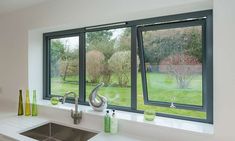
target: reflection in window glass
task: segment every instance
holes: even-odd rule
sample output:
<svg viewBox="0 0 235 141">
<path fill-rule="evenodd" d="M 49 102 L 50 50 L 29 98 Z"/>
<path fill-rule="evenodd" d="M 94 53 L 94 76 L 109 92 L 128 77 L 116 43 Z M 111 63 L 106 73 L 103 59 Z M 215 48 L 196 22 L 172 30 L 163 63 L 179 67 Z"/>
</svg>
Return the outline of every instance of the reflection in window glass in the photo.
<svg viewBox="0 0 235 141">
<path fill-rule="evenodd" d="M 67 91 L 72 91 L 78 94 L 79 92 L 79 85 L 78 87 L 79 79 L 78 75 L 79 73 L 79 37 L 68 37 L 64 38 L 60 38 L 52 39 L 50 41 L 50 69 L 51 69 L 50 73 L 51 79 L 50 77 L 51 85 L 51 95 L 64 95 Z"/>
<path fill-rule="evenodd" d="M 94 87 L 98 84 L 102 82 L 106 85 L 99 90 L 99 94 L 104 96 L 108 99 L 108 103 L 111 105 L 130 107 L 131 97 L 131 33 L 129 28 L 122 28 L 120 29 L 116 29 L 99 31 L 95 32 L 87 32 L 86 35 L 86 99 L 88 99 L 89 95 Z"/>
</svg>

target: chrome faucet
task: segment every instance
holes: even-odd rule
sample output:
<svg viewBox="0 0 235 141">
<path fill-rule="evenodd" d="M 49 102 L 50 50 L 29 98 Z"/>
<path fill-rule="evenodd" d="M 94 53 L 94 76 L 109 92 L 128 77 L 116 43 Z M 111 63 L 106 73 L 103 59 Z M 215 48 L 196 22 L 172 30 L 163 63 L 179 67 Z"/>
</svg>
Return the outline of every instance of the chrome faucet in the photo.
<svg viewBox="0 0 235 141">
<path fill-rule="evenodd" d="M 82 111 L 78 112 L 78 95 L 77 97 L 76 93 L 72 92 L 67 92 L 63 97 L 62 104 L 64 104 L 67 97 L 72 94 L 74 96 L 75 102 L 75 113 L 72 108 L 71 110 L 71 117 L 73 118 L 74 122 L 74 124 L 79 124 L 82 118 Z"/>
</svg>

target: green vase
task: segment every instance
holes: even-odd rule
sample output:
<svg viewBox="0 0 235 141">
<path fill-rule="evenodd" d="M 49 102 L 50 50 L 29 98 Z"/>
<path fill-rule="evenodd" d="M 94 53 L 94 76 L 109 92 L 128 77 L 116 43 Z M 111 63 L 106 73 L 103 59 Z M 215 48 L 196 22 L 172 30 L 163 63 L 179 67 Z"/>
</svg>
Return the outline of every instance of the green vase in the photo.
<svg viewBox="0 0 235 141">
<path fill-rule="evenodd" d="M 36 90 L 33 90 L 33 97 L 32 110 L 32 116 L 37 116 L 38 114 L 37 104 L 36 95 Z"/>
<path fill-rule="evenodd" d="M 24 114 L 23 105 L 22 94 L 22 90 L 19 90 L 19 97 L 18 110 L 18 116 L 22 116 Z"/>
<path fill-rule="evenodd" d="M 26 96 L 25 109 L 25 116 L 30 116 L 31 114 L 30 102 L 29 91 L 27 88 L 26 92 Z"/>
</svg>

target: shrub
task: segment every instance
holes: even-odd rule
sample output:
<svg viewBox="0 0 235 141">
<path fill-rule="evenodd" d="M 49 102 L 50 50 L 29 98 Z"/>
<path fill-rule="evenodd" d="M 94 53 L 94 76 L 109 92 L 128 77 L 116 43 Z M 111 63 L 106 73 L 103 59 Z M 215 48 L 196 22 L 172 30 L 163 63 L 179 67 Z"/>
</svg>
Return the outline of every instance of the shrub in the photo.
<svg viewBox="0 0 235 141">
<path fill-rule="evenodd" d="M 103 67 L 103 62 L 105 59 L 104 55 L 100 51 L 94 50 L 87 52 L 86 55 L 86 71 L 88 75 L 88 77 L 92 83 L 97 83 L 99 80 L 100 79 Z"/>
<path fill-rule="evenodd" d="M 177 82 L 178 88 L 188 88 L 191 81 L 193 77 L 193 73 L 194 75 L 197 71 L 196 69 L 195 71 L 194 65 L 199 65 L 200 63 L 197 58 L 192 56 L 181 53 L 177 53 L 179 54 L 174 54 L 170 55 L 162 60 L 160 63 L 160 66 L 164 66 L 167 71 L 175 77 Z"/>
<path fill-rule="evenodd" d="M 72 60 L 66 60 L 68 61 L 64 60 L 60 60 L 58 66 L 59 64 L 60 72 L 60 76 L 64 79 L 62 80 L 66 81 L 66 78 L 67 76 L 76 75 L 78 74 L 79 66 L 78 62 L 80 61 L 78 59 L 74 59 Z"/>
<path fill-rule="evenodd" d="M 111 70 L 117 77 L 119 86 L 123 87 L 127 87 L 129 82 L 130 82 L 130 78 L 131 74 L 130 75 L 131 69 L 131 52 L 129 51 L 120 51 L 115 53 L 114 53 L 109 60 L 108 63 Z"/>
<path fill-rule="evenodd" d="M 102 81 L 104 82 L 105 86 L 108 86 L 110 83 L 112 74 L 112 70 L 111 70 L 107 61 L 106 60 L 103 64 L 102 75 Z"/>
</svg>

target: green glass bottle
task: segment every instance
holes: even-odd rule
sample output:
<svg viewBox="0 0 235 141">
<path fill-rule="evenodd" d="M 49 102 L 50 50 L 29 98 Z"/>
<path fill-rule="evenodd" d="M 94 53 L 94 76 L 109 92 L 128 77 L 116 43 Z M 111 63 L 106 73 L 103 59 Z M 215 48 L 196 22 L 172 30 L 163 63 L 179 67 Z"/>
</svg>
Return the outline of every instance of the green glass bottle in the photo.
<svg viewBox="0 0 235 141">
<path fill-rule="evenodd" d="M 24 114 L 23 105 L 22 92 L 22 90 L 19 90 L 19 97 L 18 110 L 18 116 L 22 116 Z"/>
<path fill-rule="evenodd" d="M 36 97 L 36 90 L 33 90 L 33 97 L 32 110 L 32 116 L 37 116 L 38 114 L 37 104 Z"/>
<path fill-rule="evenodd" d="M 30 101 L 29 95 L 29 91 L 27 88 L 26 92 L 26 96 L 25 109 L 25 116 L 30 116 L 31 114 Z"/>
</svg>

